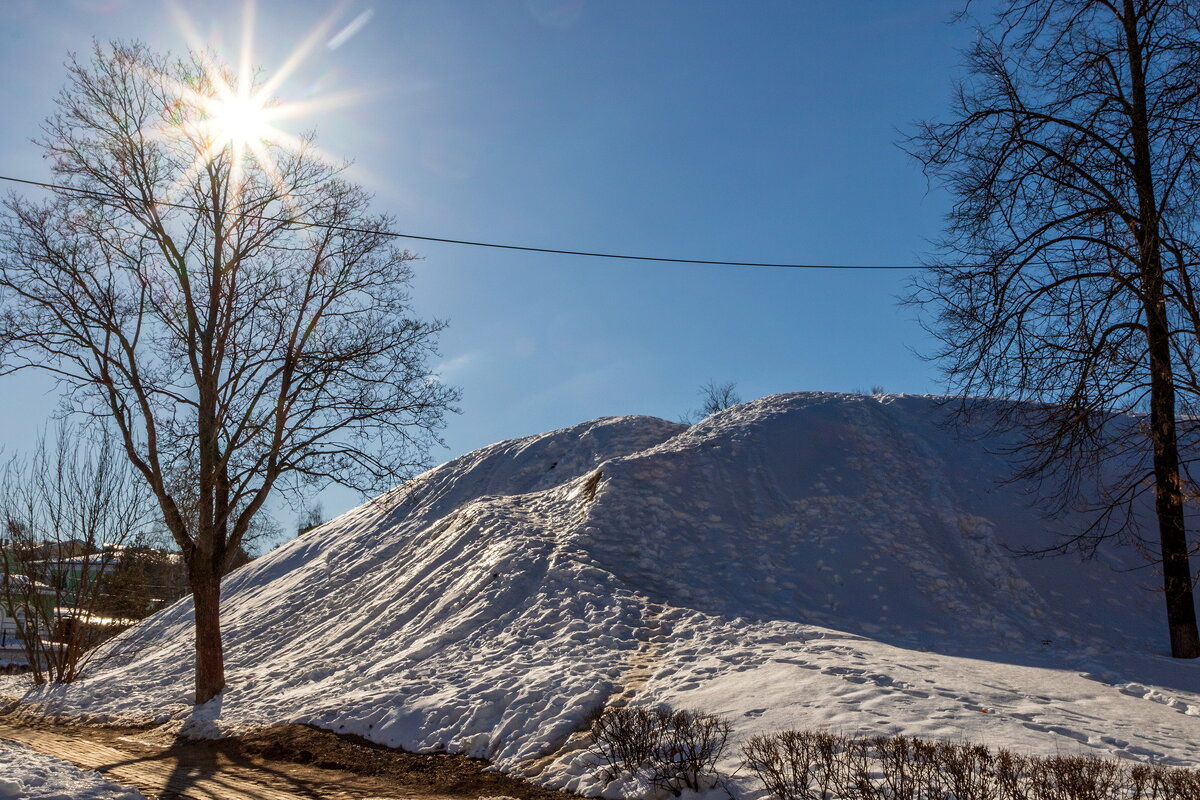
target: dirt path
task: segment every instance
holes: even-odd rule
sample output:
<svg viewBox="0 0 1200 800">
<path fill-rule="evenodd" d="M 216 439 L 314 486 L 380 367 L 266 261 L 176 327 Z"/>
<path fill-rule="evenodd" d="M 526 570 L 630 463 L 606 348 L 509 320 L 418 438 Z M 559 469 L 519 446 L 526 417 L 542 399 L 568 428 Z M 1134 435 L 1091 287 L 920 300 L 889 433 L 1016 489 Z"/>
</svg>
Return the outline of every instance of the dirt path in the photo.
<svg viewBox="0 0 1200 800">
<path fill-rule="evenodd" d="M 14 741 L 104 775 L 110 781 L 136 787 L 150 800 L 288 800 L 303 798 L 323 800 L 473 800 L 481 796 L 509 795 L 530 800 L 563 800 L 574 796 L 549 791 L 496 773 L 483 771 L 484 762 L 453 756 L 425 756 L 392 751 L 301 726 L 282 726 L 233 740 L 157 742 L 155 731 L 19 722 L 0 718 L 0 739 Z"/>
</svg>

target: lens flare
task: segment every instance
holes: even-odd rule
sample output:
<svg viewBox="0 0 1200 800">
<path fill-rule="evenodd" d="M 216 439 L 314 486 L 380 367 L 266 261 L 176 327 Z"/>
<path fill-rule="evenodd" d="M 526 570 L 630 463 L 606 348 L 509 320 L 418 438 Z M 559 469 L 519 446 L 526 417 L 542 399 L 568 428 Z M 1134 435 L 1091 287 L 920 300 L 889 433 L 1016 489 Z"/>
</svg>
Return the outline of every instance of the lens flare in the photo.
<svg viewBox="0 0 1200 800">
<path fill-rule="evenodd" d="M 270 115 L 267 107 L 260 99 L 250 96 L 234 95 L 214 99 L 210 106 L 210 116 L 208 123 L 212 130 L 218 147 L 229 145 L 241 148 L 276 138 L 277 134 L 270 124 Z"/>
<path fill-rule="evenodd" d="M 285 130 L 281 123 L 356 102 L 360 96 L 352 93 L 334 94 L 291 102 L 280 101 L 277 96 L 311 53 L 329 40 L 342 9 L 336 10 L 313 29 L 293 48 L 279 68 L 265 74 L 257 72 L 254 65 L 254 37 L 255 7 L 251 1 L 243 5 L 240 54 L 236 65 L 231 65 L 216 55 L 178 4 L 173 5 L 175 21 L 186 39 L 200 76 L 194 85 L 181 85 L 174 87 L 196 114 L 188 122 L 199 146 L 195 163 L 185 177 L 185 183 L 217 160 L 227 160 L 235 194 L 251 162 L 270 175 L 277 174 L 275 160 L 286 150 L 304 149 L 308 155 L 333 163 L 339 161 L 319 150 L 308 137 L 299 137 Z"/>
</svg>

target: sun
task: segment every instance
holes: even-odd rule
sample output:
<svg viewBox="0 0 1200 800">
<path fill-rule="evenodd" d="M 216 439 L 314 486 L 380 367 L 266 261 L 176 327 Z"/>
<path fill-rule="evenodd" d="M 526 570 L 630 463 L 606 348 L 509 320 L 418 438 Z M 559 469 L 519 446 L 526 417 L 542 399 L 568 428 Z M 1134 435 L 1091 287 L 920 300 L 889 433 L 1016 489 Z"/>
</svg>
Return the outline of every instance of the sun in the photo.
<svg viewBox="0 0 1200 800">
<path fill-rule="evenodd" d="M 263 74 L 254 65 L 255 3 L 247 0 L 243 7 L 240 56 L 231 63 L 219 55 L 178 5 L 171 4 L 174 15 L 197 66 L 195 81 L 173 87 L 188 110 L 188 135 L 197 146 L 195 161 L 185 172 L 183 185 L 219 161 L 229 169 L 229 184 L 235 194 L 240 193 L 242 181 L 252 174 L 265 174 L 270 178 L 278 176 L 275 160 L 288 151 L 304 150 L 307 155 L 332 163 L 341 162 L 317 148 L 310 137 L 288 132 L 288 122 L 359 101 L 361 92 L 344 92 L 292 101 L 279 98 L 306 58 L 332 40 L 346 38 L 346 32 L 361 26 L 362 15 L 334 37 L 334 28 L 343 9 L 331 13 L 292 49 L 275 71 Z"/>
<path fill-rule="evenodd" d="M 244 69 L 236 78 L 230 75 L 219 62 L 211 61 L 205 64 L 208 83 L 207 91 L 186 91 L 197 113 L 193 129 L 198 135 L 198 148 L 195 160 L 186 174 L 185 183 L 219 160 L 229 168 L 229 183 L 235 194 L 241 193 L 243 179 L 260 169 L 271 181 L 278 177 L 275 161 L 280 149 L 294 149 L 300 144 L 298 139 L 280 127 L 276 123 L 298 113 L 294 105 L 275 101 L 270 94 L 270 87 L 252 81 Z"/>
<path fill-rule="evenodd" d="M 238 150 L 256 146 L 278 138 L 279 133 L 271 123 L 271 109 L 263 99 L 243 93 L 221 93 L 225 95 L 212 98 L 208 105 L 208 125 L 213 141 L 213 148 L 219 150 L 229 145 Z"/>
</svg>

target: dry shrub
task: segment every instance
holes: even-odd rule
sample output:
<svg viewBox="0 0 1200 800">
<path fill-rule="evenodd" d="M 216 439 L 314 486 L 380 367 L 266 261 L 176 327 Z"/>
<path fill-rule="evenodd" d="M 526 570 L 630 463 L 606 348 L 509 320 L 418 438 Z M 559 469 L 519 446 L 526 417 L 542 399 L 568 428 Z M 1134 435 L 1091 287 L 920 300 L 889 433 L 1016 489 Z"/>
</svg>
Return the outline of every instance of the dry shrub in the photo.
<svg viewBox="0 0 1200 800">
<path fill-rule="evenodd" d="M 1163 769 L 1166 777 L 1164 782 L 1169 792 L 1169 796 L 1181 800 L 1200 800 L 1200 771 L 1192 769 L 1193 770 Z"/>
<path fill-rule="evenodd" d="M 829 800 L 845 797 L 867 800 L 880 796 L 872 780 L 872 760 L 876 740 L 857 740 L 826 732 L 785 731 L 778 733 L 755 736 L 742 746 L 743 764 L 753 772 L 773 795 L 782 800 Z"/>
<path fill-rule="evenodd" d="M 873 769 L 876 739 L 844 739 L 840 751 L 840 758 L 835 759 L 834 768 L 835 782 L 840 796 L 857 800 L 884 800 L 884 796 L 880 788 L 873 779 Z"/>
<path fill-rule="evenodd" d="M 995 797 L 999 800 L 1037 800 L 1031 794 L 1029 788 L 1028 774 L 1030 769 L 1030 759 L 1013 753 L 1007 750 L 1001 749 L 996 752 L 993 764 L 995 787 Z"/>
<path fill-rule="evenodd" d="M 935 743 L 903 736 L 854 739 L 821 732 L 786 731 L 752 737 L 742 748 L 743 763 L 777 800 L 1200 800 L 1200 770 L 1140 765 L 1130 767 L 1118 760 L 1089 757 L 1027 757 L 970 743 Z"/>
<path fill-rule="evenodd" d="M 779 800 L 830 800 L 834 795 L 833 765 L 840 738 L 828 733 L 790 730 L 772 734 L 759 735 L 750 739 L 742 748 L 744 764 L 753 771 L 768 791 Z"/>
<path fill-rule="evenodd" d="M 666 789 L 678 796 L 683 788 L 701 791 L 714 787 L 717 780 L 716 763 L 724 752 L 731 729 L 728 722 L 713 715 L 684 710 L 665 715 L 662 736 L 652 767 L 651 784 Z"/>
<path fill-rule="evenodd" d="M 949 743 L 940 743 L 934 747 L 936 767 L 945 785 L 957 800 L 994 800 L 997 796 L 993 770 L 994 754 L 984 746 L 968 743 L 955 744 Z"/>
<path fill-rule="evenodd" d="M 1105 800 L 1118 796 L 1114 789 L 1128 785 L 1128 771 L 1121 768 L 1116 761 L 1085 757 L 1056 757 L 1031 759 L 1031 767 L 1029 774 L 1032 794 L 1042 800 Z"/>
<path fill-rule="evenodd" d="M 1200 771 L 1192 769 L 1178 769 L 1155 765 L 1136 765 L 1129 770 L 1132 800 L 1200 800 Z"/>
<path fill-rule="evenodd" d="M 592 739 L 591 750 L 604 764 L 604 779 L 610 781 L 624 776 L 637 777 L 650 762 L 659 746 L 663 725 L 662 712 L 647 708 L 626 706 L 619 708 L 603 708 L 592 717 L 590 729 Z"/>
<path fill-rule="evenodd" d="M 679 796 L 684 788 L 699 791 L 710 789 L 720 780 L 715 765 L 724 752 L 731 729 L 729 723 L 713 715 L 692 711 L 674 711 L 633 706 L 603 709 L 592 718 L 590 730 L 592 737 L 591 749 L 603 765 L 603 775 L 606 780 L 628 777 Z"/>
<path fill-rule="evenodd" d="M 921 800 L 943 796 L 946 782 L 938 767 L 941 751 L 938 745 L 918 739 L 901 736 L 891 737 L 876 737 L 870 741 L 880 771 L 879 788 L 884 790 L 884 796 L 897 800 Z"/>
</svg>

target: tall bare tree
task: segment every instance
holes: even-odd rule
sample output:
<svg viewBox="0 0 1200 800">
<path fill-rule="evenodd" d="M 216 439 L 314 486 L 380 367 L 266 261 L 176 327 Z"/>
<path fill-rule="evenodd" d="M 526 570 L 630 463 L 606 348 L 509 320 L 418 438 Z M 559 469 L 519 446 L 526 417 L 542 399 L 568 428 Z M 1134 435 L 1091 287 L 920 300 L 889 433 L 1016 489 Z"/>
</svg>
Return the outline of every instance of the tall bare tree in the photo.
<svg viewBox="0 0 1200 800">
<path fill-rule="evenodd" d="M 915 298 L 935 311 L 930 327 L 946 347 L 939 353 L 954 388 L 964 395 L 998 395 L 1032 402 L 1012 407 L 1000 422 L 1022 429 L 1022 475 L 1053 478 L 1059 503 L 1076 503 L 1086 496 L 1104 510 L 1095 526 L 1061 544 L 1091 548 L 1106 536 L 1135 536 L 1161 566 L 1172 654 L 1182 658 L 1200 657 L 1184 499 L 1197 491 L 1180 445 L 1193 431 L 1200 315 L 1193 279 L 1197 265 L 1196 203 L 1200 196 L 1200 5 L 1193 0 L 1005 0 L 968 53 L 969 76 L 959 85 L 950 121 L 925 123 L 908 145 L 931 177 L 954 195 L 943 251 L 916 289 Z M 1141 538 L 1128 511 L 1149 492 L 1157 519 L 1157 538 Z"/>
<path fill-rule="evenodd" d="M 370 197 L 319 154 L 310 138 L 294 139 L 266 135 L 244 104 L 256 92 L 207 54 L 166 57 L 137 44 L 114 43 L 68 61 L 68 80 L 39 142 L 60 186 L 46 203 L 10 198 L 0 228 L 0 350 L 6 372 L 36 367 L 58 378 L 74 411 L 111 418 L 129 460 L 148 485 L 187 565 L 196 629 L 195 703 L 207 702 L 226 685 L 219 613 L 221 575 L 272 493 L 331 481 L 366 491 L 386 486 L 422 467 L 457 392 L 437 382 L 427 366 L 443 323 L 413 319 L 406 290 L 413 255 L 395 247 L 390 218 L 370 214 Z"/>
</svg>

